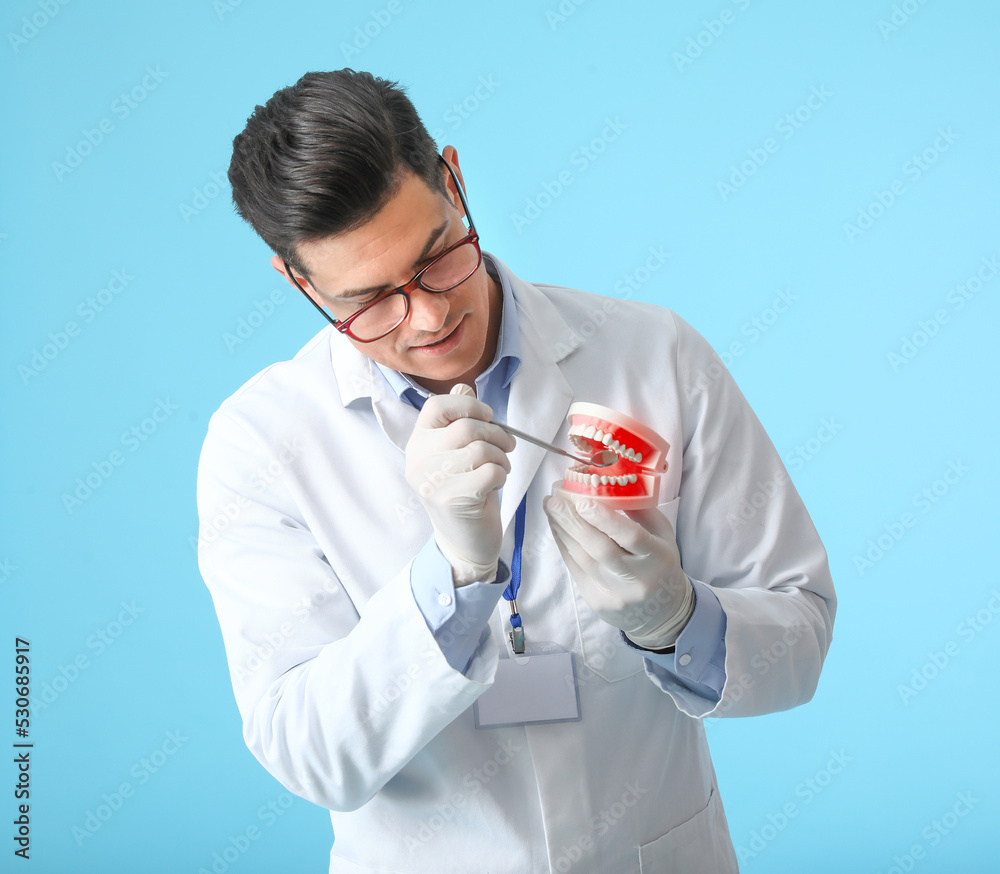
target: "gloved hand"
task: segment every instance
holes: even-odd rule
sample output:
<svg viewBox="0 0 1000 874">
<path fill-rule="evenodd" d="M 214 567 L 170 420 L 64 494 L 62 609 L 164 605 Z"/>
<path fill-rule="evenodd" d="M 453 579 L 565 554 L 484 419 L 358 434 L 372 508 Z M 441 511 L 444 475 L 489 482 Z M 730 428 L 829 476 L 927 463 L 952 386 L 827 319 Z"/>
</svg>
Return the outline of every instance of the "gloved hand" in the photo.
<svg viewBox="0 0 1000 874">
<path fill-rule="evenodd" d="M 558 548 L 580 593 L 594 612 L 606 622 L 621 629 L 633 643 L 648 649 L 662 648 L 674 643 L 694 611 L 694 588 L 682 568 L 671 522 L 656 509 L 626 511 L 626 516 L 585 497 L 569 499 L 551 495 L 543 503 Z"/>
<path fill-rule="evenodd" d="M 515 445 L 514 438 L 492 423 L 492 409 L 476 399 L 474 389 L 459 383 L 450 394 L 433 396 L 424 404 L 406 448 L 406 480 L 419 496 L 432 524 L 438 548 L 452 566 L 454 583 L 459 586 L 475 581 L 495 578 L 502 541 L 499 492 L 510 470 L 507 454 Z"/>
</svg>

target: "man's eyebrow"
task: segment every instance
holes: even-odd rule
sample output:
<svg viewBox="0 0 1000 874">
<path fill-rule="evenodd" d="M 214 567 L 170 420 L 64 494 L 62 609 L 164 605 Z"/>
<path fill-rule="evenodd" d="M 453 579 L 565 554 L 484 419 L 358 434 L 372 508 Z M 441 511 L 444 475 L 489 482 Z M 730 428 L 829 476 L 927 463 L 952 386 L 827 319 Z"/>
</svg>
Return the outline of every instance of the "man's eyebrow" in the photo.
<svg viewBox="0 0 1000 874">
<path fill-rule="evenodd" d="M 427 255 L 438 241 L 449 225 L 447 218 L 441 225 L 431 231 L 425 247 L 413 263 L 414 267 L 422 261 L 426 259 Z M 396 286 L 385 284 L 384 285 L 362 289 L 350 289 L 335 296 L 339 299 L 347 299 L 372 294 L 383 291 L 387 291 L 396 288 Z"/>
</svg>

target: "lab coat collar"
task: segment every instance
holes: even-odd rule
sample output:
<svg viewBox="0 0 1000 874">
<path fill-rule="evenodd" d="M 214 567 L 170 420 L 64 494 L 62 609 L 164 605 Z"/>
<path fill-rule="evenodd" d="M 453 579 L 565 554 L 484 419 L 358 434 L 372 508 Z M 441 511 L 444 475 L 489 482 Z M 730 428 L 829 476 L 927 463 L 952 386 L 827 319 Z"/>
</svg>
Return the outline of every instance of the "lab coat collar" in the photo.
<svg viewBox="0 0 1000 874">
<path fill-rule="evenodd" d="M 499 258 L 491 256 L 498 269 L 505 272 L 514 294 L 521 351 L 521 366 L 511 384 L 507 413 L 507 423 L 550 442 L 557 435 L 573 397 L 572 390 L 558 363 L 585 342 L 565 321 L 545 295 L 536 287 L 514 275 Z M 413 406 L 399 399 L 371 360 L 357 349 L 342 335 L 330 329 L 331 361 L 344 407 L 368 402 L 388 439 L 402 451 L 411 434 L 419 412 Z M 510 456 L 512 468 L 504 487 L 501 503 L 501 519 L 505 529 L 546 453 L 544 449 L 520 440 Z"/>
</svg>

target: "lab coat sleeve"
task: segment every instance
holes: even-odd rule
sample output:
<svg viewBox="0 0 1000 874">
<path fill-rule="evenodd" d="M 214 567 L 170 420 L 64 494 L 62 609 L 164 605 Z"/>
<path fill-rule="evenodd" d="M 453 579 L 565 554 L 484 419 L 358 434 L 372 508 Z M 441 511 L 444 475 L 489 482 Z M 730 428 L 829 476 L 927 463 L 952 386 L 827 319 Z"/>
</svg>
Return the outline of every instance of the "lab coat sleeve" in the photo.
<svg viewBox="0 0 1000 874">
<path fill-rule="evenodd" d="M 713 348 L 690 326 L 674 313 L 677 329 L 676 368 L 684 445 L 676 533 L 682 566 L 690 578 L 711 587 L 725 615 L 725 686 L 717 703 L 665 684 L 680 710 L 694 717 L 756 715 L 789 709 L 812 698 L 831 639 L 836 599 L 825 550 L 806 509 L 765 430 Z"/>
<path fill-rule="evenodd" d="M 508 566 L 500 559 L 496 578 L 492 583 L 475 582 L 458 588 L 454 587 L 451 565 L 440 552 L 433 535 L 412 563 L 411 586 L 415 600 L 445 658 L 454 669 L 464 673 L 484 634 L 490 634 L 486 626 L 510 576 Z"/>
<path fill-rule="evenodd" d="M 199 566 L 216 608 L 247 745 L 266 769 L 291 791 L 328 809 L 346 811 L 360 808 L 448 724 L 465 711 L 492 683 L 500 651 L 486 633 L 463 675 L 448 663 L 415 601 L 410 580 L 412 560 L 376 590 L 360 613 L 297 510 L 282 468 L 293 464 L 262 445 L 238 422 L 221 410 L 212 417 L 199 463 L 197 493 L 199 516 Z"/>
<path fill-rule="evenodd" d="M 620 635 L 624 643 L 644 656 L 646 673 L 665 691 L 669 685 L 675 696 L 692 698 L 688 705 L 693 708 L 704 707 L 704 702 L 717 703 L 720 699 L 725 682 L 725 641 L 726 617 L 712 588 L 698 581 L 691 581 L 695 594 L 695 609 L 676 641 L 674 653 L 656 653 L 635 645 L 622 631 Z"/>
</svg>

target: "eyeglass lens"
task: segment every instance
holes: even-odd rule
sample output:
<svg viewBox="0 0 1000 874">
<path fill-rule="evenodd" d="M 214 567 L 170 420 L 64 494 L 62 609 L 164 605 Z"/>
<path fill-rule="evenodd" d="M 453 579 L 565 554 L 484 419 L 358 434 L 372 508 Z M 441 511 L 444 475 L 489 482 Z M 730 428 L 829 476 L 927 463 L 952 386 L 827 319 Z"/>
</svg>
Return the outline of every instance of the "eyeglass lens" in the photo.
<svg viewBox="0 0 1000 874">
<path fill-rule="evenodd" d="M 446 291 L 452 289 L 470 276 L 478 266 L 478 253 L 474 244 L 470 242 L 459 246 L 434 263 L 422 274 L 420 284 L 424 289 L 432 291 Z M 357 316 L 350 324 L 350 332 L 360 340 L 376 339 L 389 332 L 401 323 L 407 312 L 406 297 L 400 293 L 393 293 L 386 296 Z"/>
</svg>

